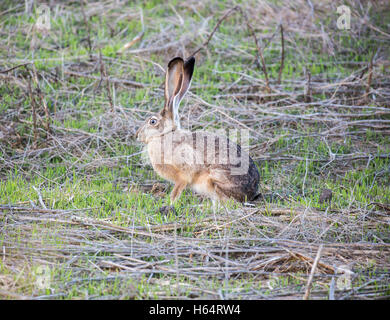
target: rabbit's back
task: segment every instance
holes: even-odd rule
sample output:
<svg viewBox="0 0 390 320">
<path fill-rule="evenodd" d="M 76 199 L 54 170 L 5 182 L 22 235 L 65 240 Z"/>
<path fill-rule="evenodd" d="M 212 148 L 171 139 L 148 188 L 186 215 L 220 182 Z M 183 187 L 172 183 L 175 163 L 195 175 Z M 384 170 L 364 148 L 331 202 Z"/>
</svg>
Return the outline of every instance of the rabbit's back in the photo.
<svg viewBox="0 0 390 320">
<path fill-rule="evenodd" d="M 233 198 L 240 201 L 249 200 L 253 198 L 257 192 L 259 181 L 259 174 L 256 165 L 247 153 L 241 149 L 241 147 L 226 137 L 206 132 L 192 132 L 181 130 L 166 134 L 152 144 L 149 144 L 149 153 L 153 166 L 158 173 L 165 178 L 171 181 L 183 180 L 193 188 L 198 193 L 211 196 L 214 198 Z"/>
</svg>

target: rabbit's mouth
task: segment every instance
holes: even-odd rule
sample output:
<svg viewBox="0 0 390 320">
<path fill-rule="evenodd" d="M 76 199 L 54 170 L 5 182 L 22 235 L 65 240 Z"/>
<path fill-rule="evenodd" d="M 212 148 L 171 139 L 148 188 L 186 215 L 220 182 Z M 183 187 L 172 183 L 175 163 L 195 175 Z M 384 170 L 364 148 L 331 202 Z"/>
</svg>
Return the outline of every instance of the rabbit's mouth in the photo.
<svg viewBox="0 0 390 320">
<path fill-rule="evenodd" d="M 135 136 L 137 141 L 144 142 L 145 142 L 145 138 L 144 133 L 142 129 L 144 128 L 142 127 L 140 127 L 136 132 Z"/>
</svg>

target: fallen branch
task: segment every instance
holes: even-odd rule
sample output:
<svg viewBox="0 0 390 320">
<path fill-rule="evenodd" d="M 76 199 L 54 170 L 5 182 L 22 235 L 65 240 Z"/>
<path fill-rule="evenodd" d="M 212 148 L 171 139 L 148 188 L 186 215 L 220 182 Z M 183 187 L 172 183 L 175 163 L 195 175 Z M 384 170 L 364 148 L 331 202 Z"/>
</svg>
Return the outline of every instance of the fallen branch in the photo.
<svg viewBox="0 0 390 320">
<path fill-rule="evenodd" d="M 283 26 L 281 23 L 280 27 L 281 37 L 281 49 L 282 47 L 281 56 L 281 60 L 278 77 L 277 83 L 280 84 L 281 82 L 281 77 L 284 66 L 284 60 L 285 56 L 284 47 L 284 39 Z"/>
<path fill-rule="evenodd" d="M 312 280 L 313 280 L 314 274 L 322 252 L 323 246 L 322 244 L 321 244 L 318 249 L 316 257 L 312 266 L 311 272 L 307 283 L 305 293 L 303 297 L 303 300 L 308 300 L 310 292 Z"/>
</svg>

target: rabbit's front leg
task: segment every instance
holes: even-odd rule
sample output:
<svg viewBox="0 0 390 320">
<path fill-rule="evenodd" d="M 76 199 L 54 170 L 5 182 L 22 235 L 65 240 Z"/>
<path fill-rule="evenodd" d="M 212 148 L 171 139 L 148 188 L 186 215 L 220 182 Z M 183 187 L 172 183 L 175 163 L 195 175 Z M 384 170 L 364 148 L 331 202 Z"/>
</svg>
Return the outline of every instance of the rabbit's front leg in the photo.
<svg viewBox="0 0 390 320">
<path fill-rule="evenodd" d="M 186 188 L 187 184 L 188 183 L 184 182 L 180 181 L 181 182 L 176 182 L 170 196 L 171 202 L 171 204 L 173 204 L 181 194 L 184 189 Z"/>
<path fill-rule="evenodd" d="M 168 206 L 164 206 L 160 208 L 159 212 L 164 215 L 168 215 L 171 211 L 173 214 L 177 214 L 177 213 L 173 204 L 175 204 L 174 203 L 180 195 L 187 185 L 187 183 L 183 182 L 179 181 L 181 182 L 176 182 L 172 191 L 170 195 L 171 204 Z"/>
</svg>

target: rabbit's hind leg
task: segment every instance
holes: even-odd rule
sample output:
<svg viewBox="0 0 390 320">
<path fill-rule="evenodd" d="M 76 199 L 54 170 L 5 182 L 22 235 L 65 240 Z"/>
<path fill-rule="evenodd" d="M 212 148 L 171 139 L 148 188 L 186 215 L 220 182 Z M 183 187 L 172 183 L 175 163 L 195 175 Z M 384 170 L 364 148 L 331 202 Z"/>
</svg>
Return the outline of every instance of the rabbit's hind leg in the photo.
<svg viewBox="0 0 390 320">
<path fill-rule="evenodd" d="M 212 201 L 213 203 L 213 213 L 215 214 L 219 212 L 221 207 L 221 206 L 226 210 L 224 203 L 230 199 L 230 197 L 223 188 L 222 188 L 216 183 L 214 183 L 214 196 Z"/>
<path fill-rule="evenodd" d="M 215 193 L 219 200 L 219 201 L 224 202 L 230 199 L 231 198 L 233 198 L 237 200 L 235 193 L 230 189 L 223 187 L 221 187 L 219 183 L 215 183 L 214 186 Z"/>
</svg>

